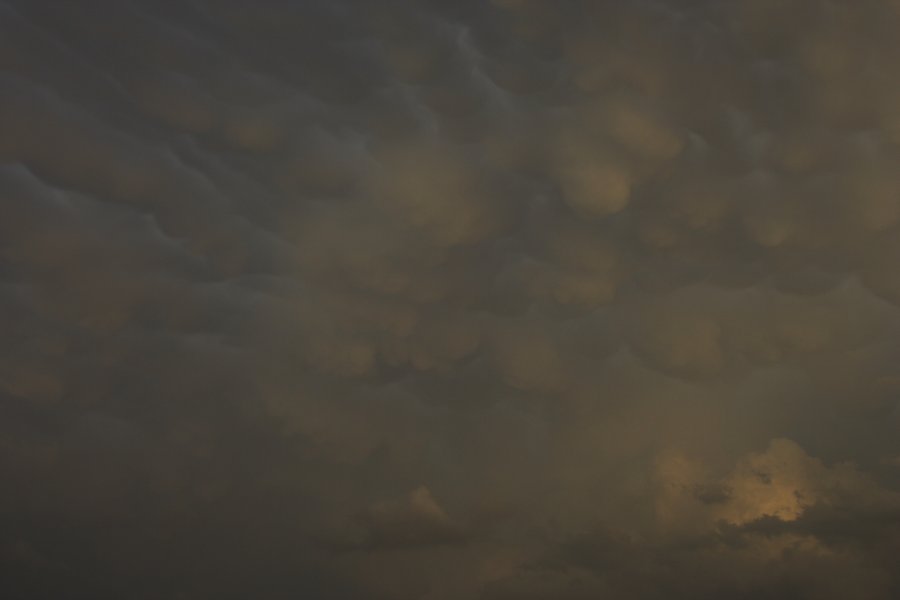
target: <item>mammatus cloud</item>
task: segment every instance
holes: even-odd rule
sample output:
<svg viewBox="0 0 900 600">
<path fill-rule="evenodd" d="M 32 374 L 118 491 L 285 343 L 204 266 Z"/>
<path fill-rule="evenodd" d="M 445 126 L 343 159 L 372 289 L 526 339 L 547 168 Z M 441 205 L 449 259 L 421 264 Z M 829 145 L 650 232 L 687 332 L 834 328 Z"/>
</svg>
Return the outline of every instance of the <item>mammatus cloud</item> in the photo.
<svg viewBox="0 0 900 600">
<path fill-rule="evenodd" d="M 0 3 L 0 476 L 0 591 L 10 598 L 361 598 L 449 600 L 612 598 L 893 598 L 900 595 L 900 372 L 900 176 L 900 87 L 891 77 L 900 54 L 897 2 L 785 0 L 591 2 L 530 0 L 314 0 L 59 3 L 46 0 L 8 0 Z"/>
</svg>

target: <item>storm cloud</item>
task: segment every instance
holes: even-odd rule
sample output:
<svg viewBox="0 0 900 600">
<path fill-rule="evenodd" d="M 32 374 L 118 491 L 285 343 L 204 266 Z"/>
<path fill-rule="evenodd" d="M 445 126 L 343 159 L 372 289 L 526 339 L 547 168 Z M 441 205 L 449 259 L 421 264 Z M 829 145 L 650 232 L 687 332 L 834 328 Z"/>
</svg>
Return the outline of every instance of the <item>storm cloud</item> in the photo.
<svg viewBox="0 0 900 600">
<path fill-rule="evenodd" d="M 900 597 L 900 85 L 900 2 L 884 0 L 568 0 L 128 0 L 0 2 L 0 593 L 9 599 L 291 598 L 417 600 L 776 598 L 888 600 Z"/>
</svg>

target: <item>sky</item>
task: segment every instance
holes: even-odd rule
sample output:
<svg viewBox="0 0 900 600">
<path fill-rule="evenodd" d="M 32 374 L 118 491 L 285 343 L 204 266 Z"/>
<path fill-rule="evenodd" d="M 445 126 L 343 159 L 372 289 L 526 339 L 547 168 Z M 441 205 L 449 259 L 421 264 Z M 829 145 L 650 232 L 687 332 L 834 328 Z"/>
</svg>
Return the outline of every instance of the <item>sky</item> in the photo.
<svg viewBox="0 0 900 600">
<path fill-rule="evenodd" d="M 900 598 L 900 60 L 900 1 L 887 0 L 2 0 L 0 21 L 0 596 L 14 600 L 680 600 L 888 600 Z"/>
</svg>

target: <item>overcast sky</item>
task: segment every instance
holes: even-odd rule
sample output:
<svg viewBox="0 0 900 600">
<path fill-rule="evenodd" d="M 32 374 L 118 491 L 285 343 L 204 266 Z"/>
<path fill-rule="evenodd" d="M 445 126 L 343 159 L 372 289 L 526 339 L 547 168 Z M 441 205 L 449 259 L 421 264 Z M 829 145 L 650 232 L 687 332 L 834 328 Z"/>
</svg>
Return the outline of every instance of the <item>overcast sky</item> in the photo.
<svg viewBox="0 0 900 600">
<path fill-rule="evenodd" d="M 892 600 L 900 593 L 900 1 L 884 0 L 7 0 L 0 2 L 0 596 L 14 600 L 632 600 L 723 599 Z"/>
</svg>

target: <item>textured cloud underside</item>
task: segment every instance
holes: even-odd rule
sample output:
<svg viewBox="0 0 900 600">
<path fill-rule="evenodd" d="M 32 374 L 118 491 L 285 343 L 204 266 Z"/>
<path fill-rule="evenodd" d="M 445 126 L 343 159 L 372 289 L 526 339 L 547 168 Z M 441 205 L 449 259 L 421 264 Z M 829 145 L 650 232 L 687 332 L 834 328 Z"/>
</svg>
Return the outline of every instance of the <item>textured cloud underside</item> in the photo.
<svg viewBox="0 0 900 600">
<path fill-rule="evenodd" d="M 522 0 L 234 0 L 65 2 L 6 0 L 0 4 L 0 581 L 0 595 L 12 598 L 375 598 L 389 600 L 560 600 L 598 598 L 783 598 L 887 600 L 900 597 L 900 85 L 900 2 L 885 0 L 639 0 L 635 2 Z"/>
</svg>

